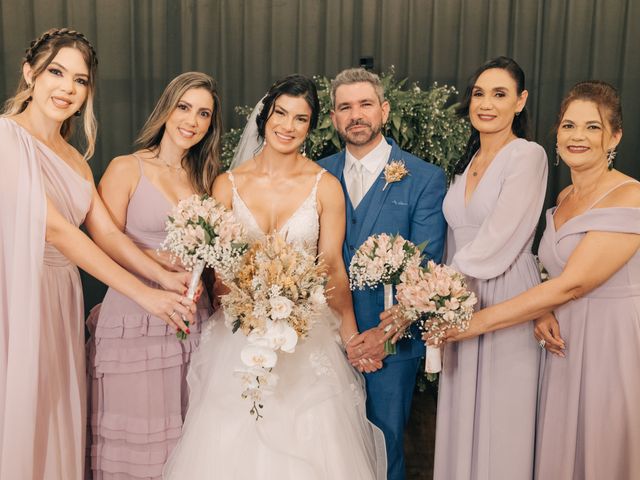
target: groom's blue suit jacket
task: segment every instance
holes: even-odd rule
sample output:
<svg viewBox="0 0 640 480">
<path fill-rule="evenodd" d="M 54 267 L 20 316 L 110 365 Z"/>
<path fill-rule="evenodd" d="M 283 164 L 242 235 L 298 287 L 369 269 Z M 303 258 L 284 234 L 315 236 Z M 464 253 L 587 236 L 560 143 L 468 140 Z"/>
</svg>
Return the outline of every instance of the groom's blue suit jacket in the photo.
<svg viewBox="0 0 640 480">
<path fill-rule="evenodd" d="M 385 184 L 384 171 L 368 191 L 355 210 L 350 201 L 344 179 L 345 150 L 320 160 L 319 164 L 341 181 L 346 201 L 346 236 L 343 248 L 343 256 L 347 269 L 356 250 L 370 235 L 382 233 L 398 234 L 417 244 L 428 241 L 425 251 L 427 257 L 441 263 L 446 231 L 446 224 L 442 211 L 442 204 L 446 189 L 446 178 L 442 169 L 426 162 L 411 154 L 400 149 L 392 139 L 386 139 L 392 148 L 388 161 L 402 160 L 410 173 L 401 180 L 390 184 L 383 190 Z M 356 319 L 360 332 L 376 326 L 380 322 L 379 315 L 384 309 L 383 286 L 373 290 L 357 290 L 352 293 Z M 426 348 L 417 334 L 414 339 L 405 339 L 397 343 L 397 355 L 388 356 L 384 361 L 391 362 L 423 356 Z"/>
</svg>

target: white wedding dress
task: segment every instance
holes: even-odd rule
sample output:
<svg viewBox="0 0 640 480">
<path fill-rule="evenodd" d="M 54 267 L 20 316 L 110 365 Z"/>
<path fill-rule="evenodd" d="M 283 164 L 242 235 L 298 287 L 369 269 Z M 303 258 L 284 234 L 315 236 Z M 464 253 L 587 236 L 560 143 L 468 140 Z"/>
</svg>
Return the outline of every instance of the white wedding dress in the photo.
<svg viewBox="0 0 640 480">
<path fill-rule="evenodd" d="M 274 394 L 263 397 L 262 418 L 258 419 L 249 413 L 251 402 L 241 398 L 242 384 L 233 371 L 242 367 L 240 352 L 247 338 L 239 331 L 234 334 L 225 325 L 223 311 L 217 311 L 203 336 L 199 350 L 192 357 L 190 371 L 187 377 L 190 390 L 190 403 L 181 440 L 165 467 L 164 478 L 175 480 L 219 479 L 224 480 L 377 480 L 386 478 L 386 458 L 383 433 L 366 419 L 363 377 L 350 366 L 339 343 L 339 319 L 328 309 L 314 325 L 308 338 L 299 343 L 294 353 L 279 352 L 278 362 L 273 371 L 279 378 Z M 319 223 L 316 200 L 317 184 L 324 170 L 318 175 L 311 193 L 281 229 L 289 242 L 301 242 L 316 255 L 319 232 Z M 251 240 L 258 240 L 264 235 L 236 190 L 233 175 L 228 174 L 233 186 L 233 210 L 238 220 L 244 224 Z"/>
</svg>

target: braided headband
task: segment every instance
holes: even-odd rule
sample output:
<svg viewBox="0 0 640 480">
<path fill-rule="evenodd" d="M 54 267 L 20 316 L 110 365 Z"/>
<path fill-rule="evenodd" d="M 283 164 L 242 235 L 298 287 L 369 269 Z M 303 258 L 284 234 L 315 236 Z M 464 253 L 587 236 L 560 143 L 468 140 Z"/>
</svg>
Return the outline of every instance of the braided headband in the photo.
<svg viewBox="0 0 640 480">
<path fill-rule="evenodd" d="M 96 52 L 92 45 L 85 36 L 85 35 L 78 31 L 67 28 L 62 28 L 58 29 L 52 29 L 45 32 L 38 38 L 32 41 L 29 48 L 26 50 L 25 57 L 25 61 L 31 64 L 39 49 L 53 39 L 59 37 L 65 37 L 65 36 L 73 38 L 85 44 L 90 49 L 92 56 L 92 62 L 96 67 L 98 62 Z"/>
</svg>

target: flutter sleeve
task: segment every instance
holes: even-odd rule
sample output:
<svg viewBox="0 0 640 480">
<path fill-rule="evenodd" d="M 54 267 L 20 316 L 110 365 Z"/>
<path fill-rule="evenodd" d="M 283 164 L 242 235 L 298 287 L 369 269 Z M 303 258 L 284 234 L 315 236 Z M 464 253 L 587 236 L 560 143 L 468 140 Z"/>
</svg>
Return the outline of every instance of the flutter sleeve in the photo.
<svg viewBox="0 0 640 480">
<path fill-rule="evenodd" d="M 0 118 L 0 478 L 33 478 L 33 463 L 20 460 L 33 458 L 38 391 L 40 328 L 40 295 L 46 224 L 46 203 L 39 163 L 35 153 L 33 142 L 28 133 L 11 120 Z"/>
<path fill-rule="evenodd" d="M 452 266 L 468 276 L 480 279 L 491 279 L 503 274 L 517 258 L 529 241 L 538 223 L 545 196 L 548 169 L 546 153 L 542 147 L 531 142 L 516 146 L 509 154 L 497 202 L 492 212 L 484 221 L 474 239 L 453 254 Z"/>
</svg>

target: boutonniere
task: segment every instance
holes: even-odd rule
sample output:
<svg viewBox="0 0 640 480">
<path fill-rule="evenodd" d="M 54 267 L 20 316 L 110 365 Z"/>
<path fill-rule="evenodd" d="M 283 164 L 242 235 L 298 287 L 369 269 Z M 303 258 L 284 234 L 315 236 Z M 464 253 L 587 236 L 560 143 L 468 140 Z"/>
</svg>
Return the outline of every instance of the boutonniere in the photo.
<svg viewBox="0 0 640 480">
<path fill-rule="evenodd" d="M 385 184 L 382 190 L 384 191 L 389 184 L 401 181 L 403 178 L 409 174 L 409 172 L 405 165 L 403 161 L 395 160 L 385 166 L 384 169 Z"/>
</svg>

